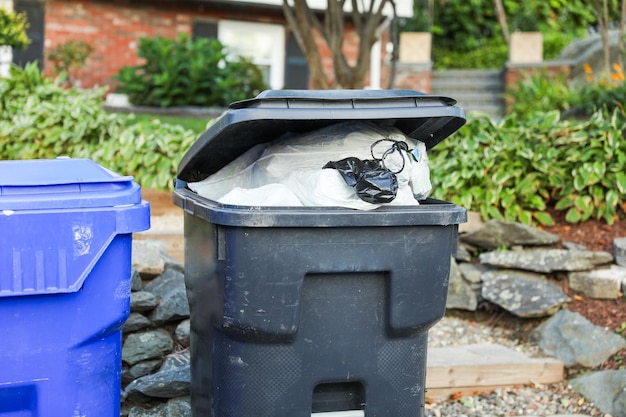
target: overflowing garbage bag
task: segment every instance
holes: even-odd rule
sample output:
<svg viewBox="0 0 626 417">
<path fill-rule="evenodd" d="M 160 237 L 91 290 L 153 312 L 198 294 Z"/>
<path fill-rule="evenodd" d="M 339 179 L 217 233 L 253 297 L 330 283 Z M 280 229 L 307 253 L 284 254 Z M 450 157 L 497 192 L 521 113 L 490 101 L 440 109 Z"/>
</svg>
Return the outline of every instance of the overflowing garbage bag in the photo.
<svg viewBox="0 0 626 417">
<path fill-rule="evenodd" d="M 246 206 L 334 206 L 366 210 L 374 209 L 384 205 L 418 205 L 420 200 L 427 198 L 432 188 L 425 143 L 404 135 L 398 128 L 365 121 L 349 121 L 335 124 L 301 134 L 288 134 L 270 143 L 256 145 L 214 174 L 199 182 L 186 183 L 188 187 L 200 195 L 223 204 Z"/>
</svg>

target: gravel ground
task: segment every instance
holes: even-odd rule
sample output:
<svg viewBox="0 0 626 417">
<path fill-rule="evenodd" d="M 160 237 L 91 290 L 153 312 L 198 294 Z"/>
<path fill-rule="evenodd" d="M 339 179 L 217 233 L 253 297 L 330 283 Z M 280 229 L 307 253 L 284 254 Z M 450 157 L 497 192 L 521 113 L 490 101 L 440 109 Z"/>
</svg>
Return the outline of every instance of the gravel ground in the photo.
<svg viewBox="0 0 626 417">
<path fill-rule="evenodd" d="M 565 381 L 557 384 L 526 387 L 499 389 L 489 394 L 454 396 L 448 400 L 432 402 L 426 405 L 426 417 L 484 417 L 529 416 L 578 415 L 611 417 L 603 413 L 591 403 L 588 403 L 584 397 L 577 393 Z M 498 343 L 532 357 L 542 356 L 539 349 L 534 345 L 520 341 L 515 337 L 516 331 L 513 327 L 495 327 L 455 317 L 445 317 L 429 331 L 429 347 L 457 346 L 481 343 Z"/>
</svg>

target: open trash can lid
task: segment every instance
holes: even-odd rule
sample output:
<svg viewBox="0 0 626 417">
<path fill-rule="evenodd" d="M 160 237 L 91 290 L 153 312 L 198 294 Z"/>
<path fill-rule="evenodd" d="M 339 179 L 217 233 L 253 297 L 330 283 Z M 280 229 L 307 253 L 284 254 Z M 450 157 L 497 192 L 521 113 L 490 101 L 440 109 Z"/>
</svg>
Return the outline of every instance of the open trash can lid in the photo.
<svg viewBox="0 0 626 417">
<path fill-rule="evenodd" d="M 358 120 L 372 121 L 399 128 L 406 136 L 422 141 L 430 149 L 460 128 L 465 122 L 465 114 L 462 108 L 455 105 L 456 101 L 450 98 L 426 95 L 415 90 L 268 90 L 251 99 L 232 103 L 224 114 L 198 138 L 183 157 L 178 168 L 178 179 L 187 182 L 200 181 L 219 170 L 254 146 L 272 141 L 288 133 L 300 133 L 307 132 L 340 122 Z"/>
<path fill-rule="evenodd" d="M 108 170 L 88 159 L 59 158 L 46 160 L 22 160 L 0 161 L 0 210 L 37 210 L 106 207 L 123 206 L 141 203 L 141 191 L 139 185 L 129 176 L 122 176 Z"/>
</svg>

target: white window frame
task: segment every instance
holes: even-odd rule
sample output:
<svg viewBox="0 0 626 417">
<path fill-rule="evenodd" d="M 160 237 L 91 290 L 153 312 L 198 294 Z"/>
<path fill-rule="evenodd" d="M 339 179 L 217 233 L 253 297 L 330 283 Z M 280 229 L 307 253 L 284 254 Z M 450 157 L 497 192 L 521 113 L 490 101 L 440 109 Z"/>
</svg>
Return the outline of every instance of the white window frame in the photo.
<svg viewBox="0 0 626 417">
<path fill-rule="evenodd" d="M 255 57 L 250 57 L 255 64 L 266 65 L 270 67 L 269 82 L 271 89 L 282 89 L 284 85 L 285 45 L 285 28 L 281 25 L 250 22 L 230 20 L 220 20 L 218 23 L 218 39 L 228 48 L 236 49 L 236 45 L 229 45 L 229 37 L 230 33 L 245 34 L 253 38 L 260 36 L 265 36 L 269 35 L 271 39 L 271 57 L 261 62 L 255 61 Z"/>
</svg>

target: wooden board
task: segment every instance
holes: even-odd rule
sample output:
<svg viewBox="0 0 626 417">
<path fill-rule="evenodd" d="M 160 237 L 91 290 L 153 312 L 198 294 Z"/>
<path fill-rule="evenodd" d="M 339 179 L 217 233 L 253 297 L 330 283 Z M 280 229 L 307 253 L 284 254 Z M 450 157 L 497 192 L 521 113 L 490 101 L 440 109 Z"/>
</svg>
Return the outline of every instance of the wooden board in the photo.
<svg viewBox="0 0 626 417">
<path fill-rule="evenodd" d="M 497 344 L 478 344 L 472 345 L 429 349 L 427 359 L 427 372 L 426 381 L 427 397 L 434 399 L 440 399 L 459 392 L 464 393 L 471 393 L 488 392 L 499 387 L 508 387 L 537 384 L 548 384 L 561 381 L 564 377 L 564 366 L 562 362 L 551 358 L 532 358 L 514 350 Z"/>
</svg>

